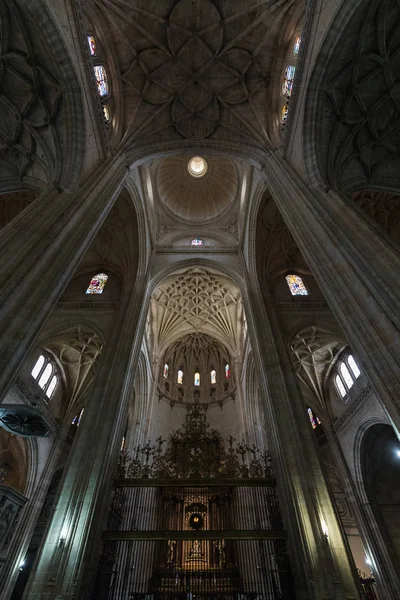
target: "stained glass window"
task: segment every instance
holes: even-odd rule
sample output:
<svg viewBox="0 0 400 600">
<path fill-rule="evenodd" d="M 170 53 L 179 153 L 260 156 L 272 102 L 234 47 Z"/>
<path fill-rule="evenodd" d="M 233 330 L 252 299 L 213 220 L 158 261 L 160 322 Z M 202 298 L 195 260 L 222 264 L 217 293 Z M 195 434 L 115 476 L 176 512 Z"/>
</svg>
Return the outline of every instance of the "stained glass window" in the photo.
<svg viewBox="0 0 400 600">
<path fill-rule="evenodd" d="M 191 246 L 203 246 L 204 244 L 203 240 L 201 239 L 196 238 L 191 241 Z"/>
<path fill-rule="evenodd" d="M 178 370 L 177 381 L 178 384 L 182 384 L 183 382 L 183 372 L 182 370 Z"/>
<path fill-rule="evenodd" d="M 213 370 L 211 372 L 211 384 L 216 384 L 216 372 L 217 371 Z"/>
<path fill-rule="evenodd" d="M 81 419 L 83 415 L 84 410 L 82 407 L 82 410 L 74 417 L 72 421 L 72 425 L 76 425 L 77 427 L 80 425 Z"/>
<path fill-rule="evenodd" d="M 292 274 L 286 276 L 286 280 L 292 295 L 308 295 L 308 292 L 302 280 L 299 276 Z"/>
<path fill-rule="evenodd" d="M 195 386 L 199 386 L 200 384 L 200 373 L 198 372 L 197 371 L 194 375 L 194 384 Z"/>
<path fill-rule="evenodd" d="M 46 385 L 50 378 L 52 374 L 53 368 L 51 364 L 52 363 L 48 363 L 41 376 L 38 382 L 39 386 L 43 389 Z"/>
<path fill-rule="evenodd" d="M 225 377 L 228 378 L 230 377 L 231 371 L 230 373 L 230 368 L 229 364 L 226 364 L 225 367 Z"/>
<path fill-rule="evenodd" d="M 57 385 L 57 377 L 58 376 L 54 375 L 53 376 L 48 387 L 47 386 L 46 395 L 49 398 L 51 398 L 55 389 Z"/>
<path fill-rule="evenodd" d="M 356 378 L 358 378 L 359 377 L 361 373 L 352 355 L 349 355 L 348 359 L 348 363 L 350 367 L 351 370 Z"/>
<path fill-rule="evenodd" d="M 341 363 L 340 367 L 340 371 L 346 384 L 349 389 L 353 386 L 353 380 L 347 367 L 345 363 Z"/>
<path fill-rule="evenodd" d="M 284 82 L 282 86 L 282 92 L 284 96 L 291 96 L 293 84 L 293 81 L 295 73 L 295 66 L 291 65 L 288 65 L 285 72 Z"/>
<path fill-rule="evenodd" d="M 281 116 L 281 121 L 284 122 L 286 121 L 288 112 L 288 106 L 286 105 L 284 105 L 282 109 Z"/>
<path fill-rule="evenodd" d="M 308 413 L 311 424 L 314 430 L 316 428 L 317 424 L 316 422 L 312 411 L 311 408 L 308 408 Z"/>
<path fill-rule="evenodd" d="M 106 103 L 103 107 L 103 111 L 104 117 L 106 122 L 109 123 L 111 119 L 109 106 Z"/>
<path fill-rule="evenodd" d="M 299 52 L 301 41 L 301 36 L 297 36 L 294 43 L 293 48 L 293 52 L 294 56 L 297 56 Z"/>
<path fill-rule="evenodd" d="M 101 97 L 108 95 L 109 91 L 107 76 L 105 68 L 103 65 L 95 65 L 94 68 L 95 75 L 97 84 L 98 92 Z"/>
<path fill-rule="evenodd" d="M 31 372 L 31 374 L 34 378 L 36 380 L 45 362 L 45 357 L 42 355 L 40 355 L 35 364 Z"/>
<path fill-rule="evenodd" d="M 163 376 L 164 378 L 168 378 L 168 374 L 169 368 L 167 362 L 165 365 L 164 363 Z"/>
<path fill-rule="evenodd" d="M 340 394 L 342 398 L 346 395 L 346 390 L 341 379 L 339 375 L 336 375 L 335 381 L 338 388 Z"/>
<path fill-rule="evenodd" d="M 87 36 L 87 38 L 89 46 L 91 56 L 96 56 L 97 52 L 96 47 L 96 42 L 94 36 Z"/>
<path fill-rule="evenodd" d="M 103 291 L 109 276 L 104 273 L 99 273 L 94 276 L 91 280 L 89 286 L 86 291 L 86 294 L 101 294 Z"/>
</svg>

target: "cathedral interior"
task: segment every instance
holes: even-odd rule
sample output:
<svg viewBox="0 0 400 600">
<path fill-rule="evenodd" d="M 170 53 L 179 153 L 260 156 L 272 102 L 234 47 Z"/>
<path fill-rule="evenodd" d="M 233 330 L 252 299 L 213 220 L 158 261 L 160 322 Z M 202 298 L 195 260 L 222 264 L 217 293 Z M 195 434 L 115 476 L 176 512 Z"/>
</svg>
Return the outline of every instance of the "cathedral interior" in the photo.
<svg viewBox="0 0 400 600">
<path fill-rule="evenodd" d="M 400 600 L 400 0 L 0 0 L 0 600 Z"/>
</svg>

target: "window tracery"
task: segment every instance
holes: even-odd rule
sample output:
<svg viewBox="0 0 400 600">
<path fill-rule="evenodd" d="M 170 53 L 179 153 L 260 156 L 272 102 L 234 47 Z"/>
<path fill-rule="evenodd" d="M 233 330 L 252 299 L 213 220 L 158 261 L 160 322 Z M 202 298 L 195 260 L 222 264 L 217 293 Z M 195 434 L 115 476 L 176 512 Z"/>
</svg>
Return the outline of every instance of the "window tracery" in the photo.
<svg viewBox="0 0 400 600">
<path fill-rule="evenodd" d="M 52 397 L 58 385 L 59 379 L 57 368 L 54 362 L 46 353 L 42 353 L 38 358 L 34 366 L 31 371 L 31 375 L 38 385 L 44 392 L 48 399 Z"/>
<path fill-rule="evenodd" d="M 343 359 L 339 361 L 335 369 L 334 382 L 340 398 L 346 401 L 348 393 L 351 389 L 361 374 L 361 372 L 352 354 L 347 354 Z"/>
</svg>

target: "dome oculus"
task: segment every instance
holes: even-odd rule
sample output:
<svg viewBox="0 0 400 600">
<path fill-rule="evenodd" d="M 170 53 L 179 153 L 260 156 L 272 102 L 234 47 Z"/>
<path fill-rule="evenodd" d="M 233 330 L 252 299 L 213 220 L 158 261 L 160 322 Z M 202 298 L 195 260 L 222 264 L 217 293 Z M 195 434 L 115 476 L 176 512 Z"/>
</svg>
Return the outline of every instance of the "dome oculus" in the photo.
<svg viewBox="0 0 400 600">
<path fill-rule="evenodd" d="M 198 178 L 204 176 L 207 170 L 207 163 L 202 157 L 196 156 L 189 160 L 188 166 L 188 170 L 191 176 Z"/>
</svg>

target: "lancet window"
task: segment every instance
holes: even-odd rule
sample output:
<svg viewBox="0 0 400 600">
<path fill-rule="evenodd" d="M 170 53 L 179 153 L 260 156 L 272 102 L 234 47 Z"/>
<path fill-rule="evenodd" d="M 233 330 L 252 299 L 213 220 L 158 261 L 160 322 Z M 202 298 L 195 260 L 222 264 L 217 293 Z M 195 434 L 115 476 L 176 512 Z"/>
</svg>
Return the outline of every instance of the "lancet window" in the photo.
<svg viewBox="0 0 400 600">
<path fill-rule="evenodd" d="M 194 385 L 196 386 L 200 386 L 200 374 L 197 370 L 194 375 Z"/>
<path fill-rule="evenodd" d="M 336 373 L 334 376 L 334 380 L 337 391 L 339 395 L 342 399 L 346 399 L 347 394 L 361 374 L 361 372 L 352 354 L 349 354 L 342 360 L 338 364 L 336 368 Z"/>
<path fill-rule="evenodd" d="M 89 34 L 87 38 L 90 53 L 93 63 L 93 67 L 97 89 L 101 101 L 104 118 L 107 125 L 111 119 L 110 100 L 110 93 L 109 80 L 106 68 L 103 63 L 103 59 L 100 47 L 98 45 L 96 39 L 93 35 Z"/>
<path fill-rule="evenodd" d="M 181 368 L 179 371 L 178 369 L 177 379 L 177 383 L 179 384 L 183 384 L 183 371 Z"/>
<path fill-rule="evenodd" d="M 211 382 L 212 385 L 216 384 L 217 377 L 216 376 L 216 370 L 212 369 L 214 370 L 211 370 L 210 378 Z"/>
<path fill-rule="evenodd" d="M 321 422 L 318 416 L 314 415 L 312 410 L 310 409 L 312 408 L 308 408 L 308 410 L 307 410 L 311 425 L 313 429 L 316 429 L 317 426 L 321 424 Z"/>
<path fill-rule="evenodd" d="M 168 375 L 169 367 L 167 363 L 165 363 L 164 366 L 163 372 L 163 376 L 164 378 L 168 378 Z"/>
<path fill-rule="evenodd" d="M 59 377 L 56 366 L 51 357 L 44 353 L 39 356 L 31 372 L 33 378 L 49 399 L 52 397 L 57 387 L 59 381 Z"/>
<path fill-rule="evenodd" d="M 226 379 L 229 379 L 231 374 L 230 367 L 228 363 L 225 366 L 225 375 Z"/>
</svg>

